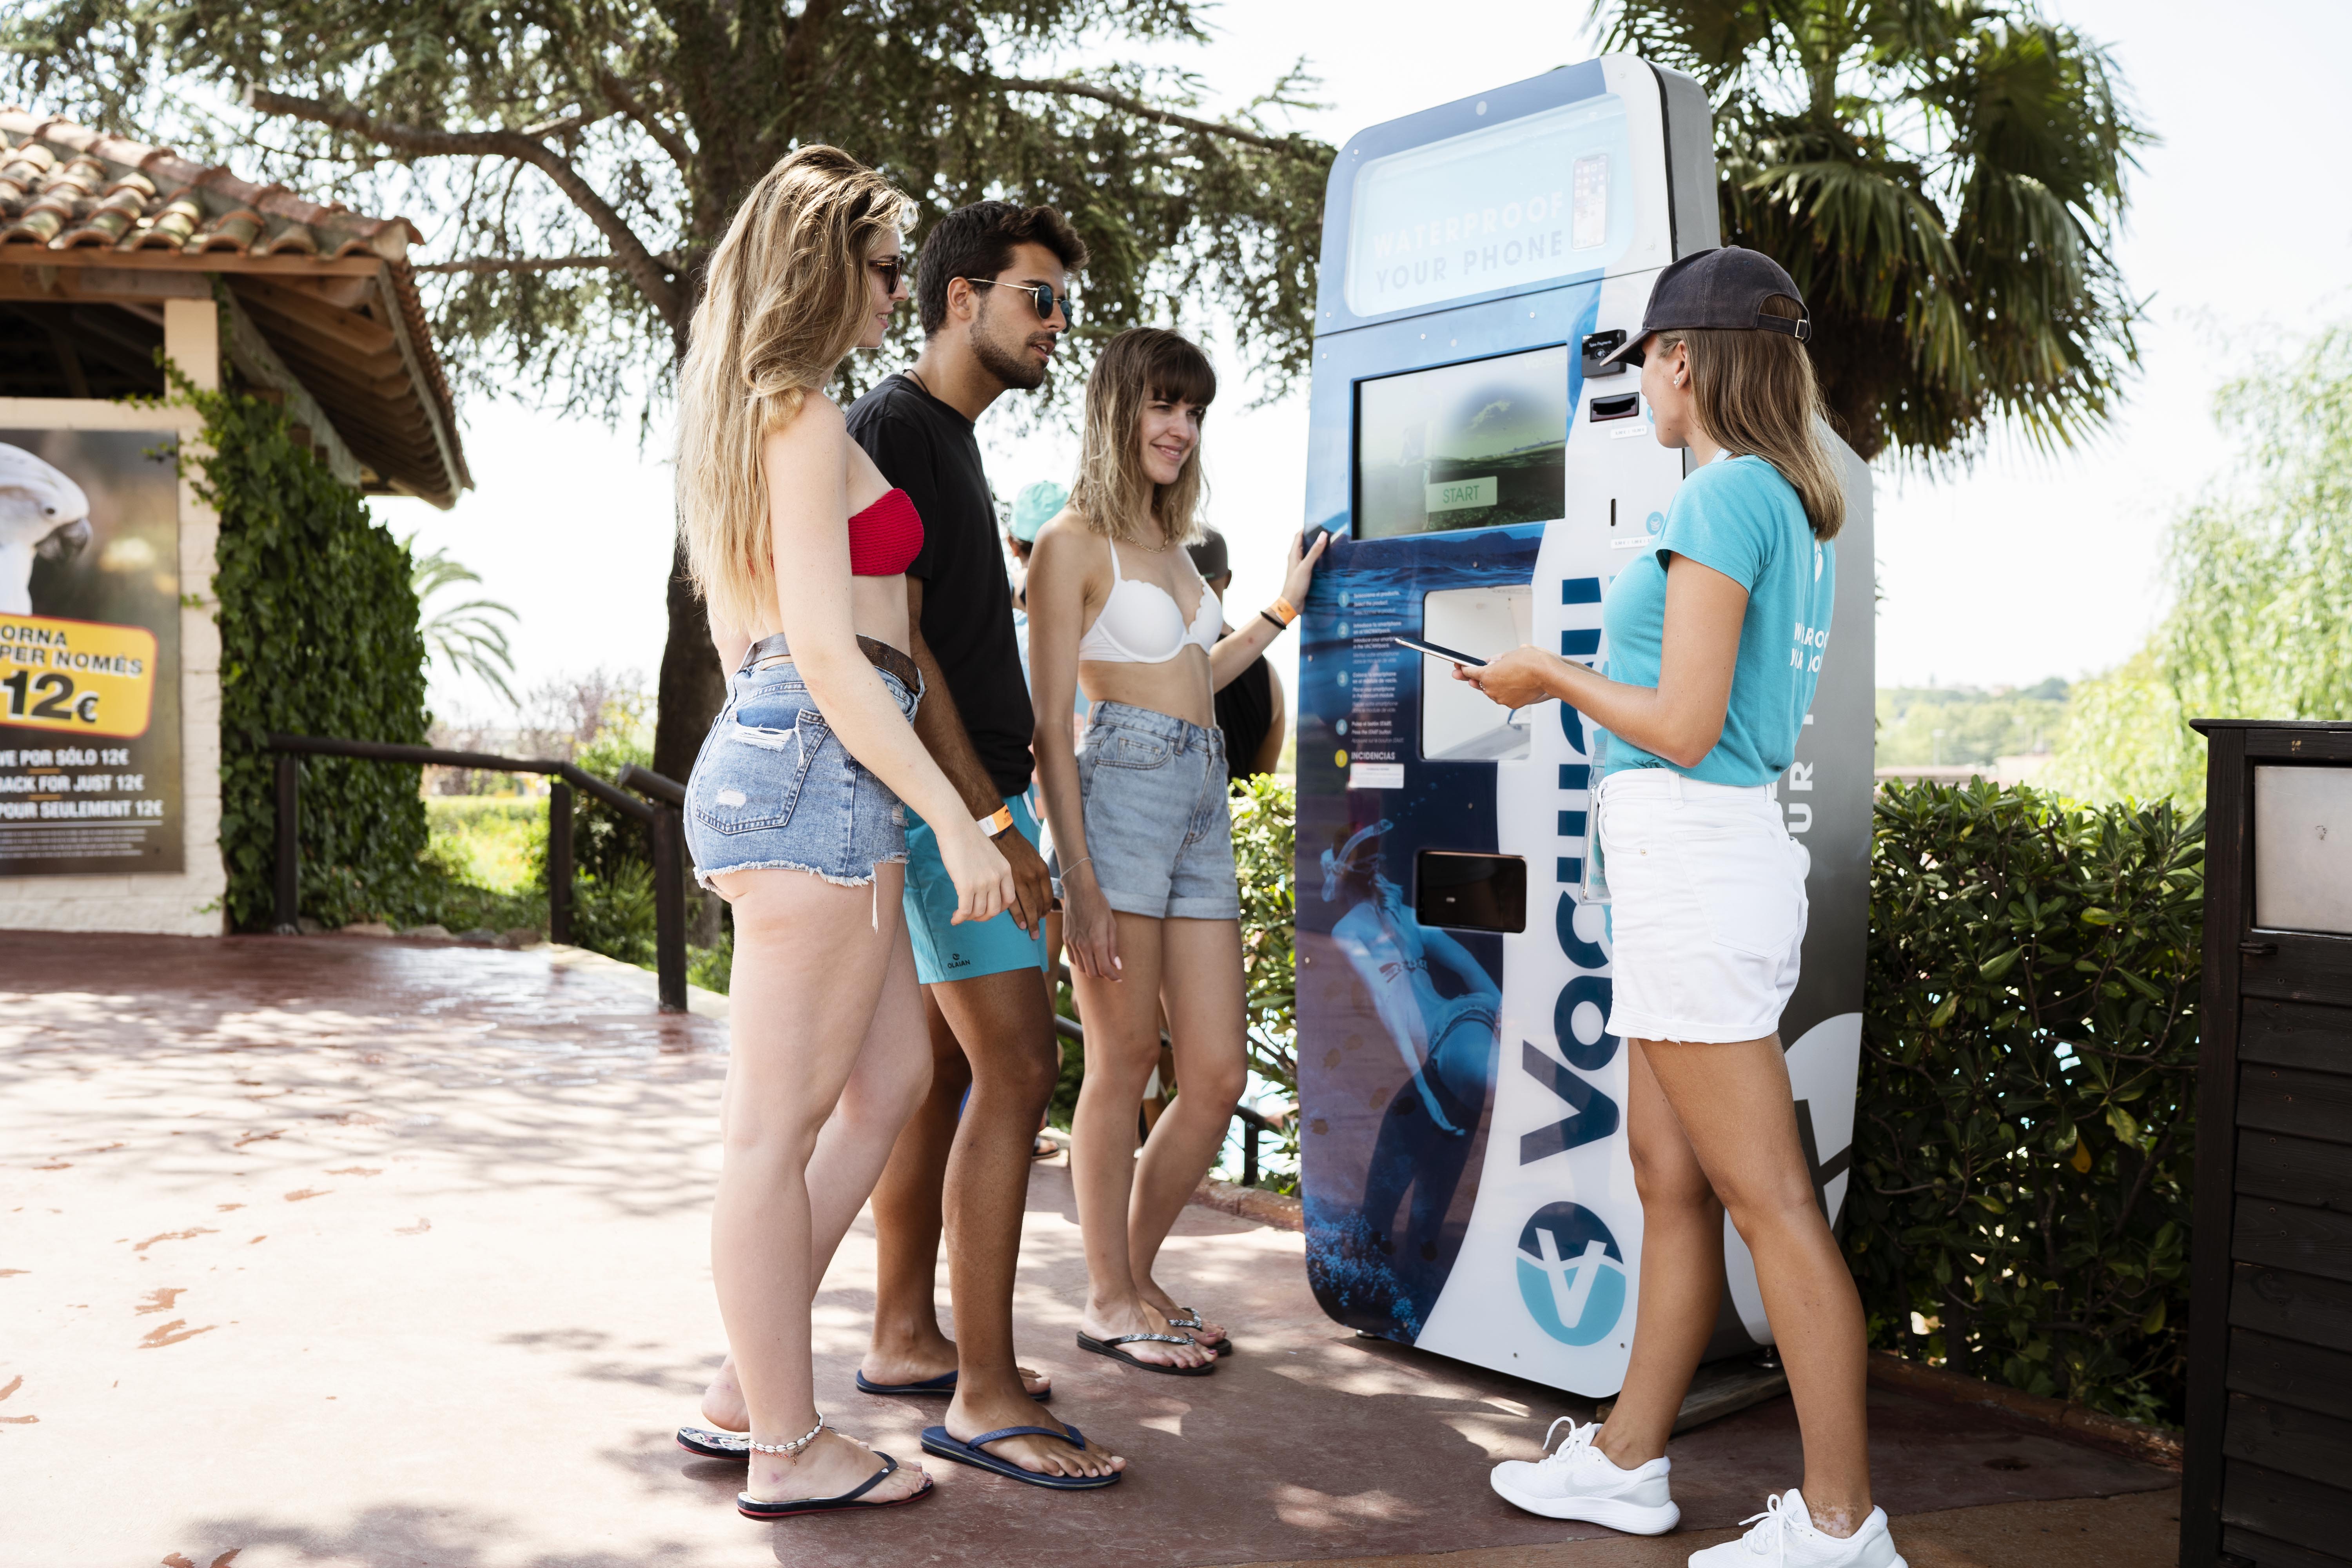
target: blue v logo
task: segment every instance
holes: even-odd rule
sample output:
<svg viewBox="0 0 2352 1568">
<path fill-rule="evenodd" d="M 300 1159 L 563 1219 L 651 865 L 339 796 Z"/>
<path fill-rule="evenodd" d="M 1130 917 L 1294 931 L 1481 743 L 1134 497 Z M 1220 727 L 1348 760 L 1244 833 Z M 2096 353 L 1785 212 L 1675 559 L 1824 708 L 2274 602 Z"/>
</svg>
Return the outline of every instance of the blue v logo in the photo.
<svg viewBox="0 0 2352 1568">
<path fill-rule="evenodd" d="M 1515 1267 L 1521 1298 L 1531 1317 L 1547 1334 L 1566 1345 L 1583 1346 L 1598 1342 L 1616 1326 L 1625 1305 L 1627 1287 L 1623 1258 L 1611 1232 L 1592 1212 L 1572 1203 L 1557 1202 L 1539 1209 L 1523 1229 Z"/>
</svg>

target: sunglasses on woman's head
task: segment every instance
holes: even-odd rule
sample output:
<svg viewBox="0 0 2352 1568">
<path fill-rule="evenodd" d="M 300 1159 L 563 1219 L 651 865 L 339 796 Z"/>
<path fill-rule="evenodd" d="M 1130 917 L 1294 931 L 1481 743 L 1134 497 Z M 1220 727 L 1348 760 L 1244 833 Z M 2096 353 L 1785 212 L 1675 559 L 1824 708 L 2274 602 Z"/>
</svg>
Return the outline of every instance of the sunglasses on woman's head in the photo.
<svg viewBox="0 0 2352 1568">
<path fill-rule="evenodd" d="M 880 274 L 885 284 L 887 293 L 896 295 L 905 270 L 904 256 L 893 256 L 887 258 L 867 258 L 867 264 Z"/>
<path fill-rule="evenodd" d="M 1029 295 L 1041 321 L 1049 321 L 1058 306 L 1067 323 L 1075 324 L 1075 301 L 1066 293 L 1058 294 L 1051 284 L 1034 285 L 967 277 L 963 280 L 976 287 L 1007 287 Z"/>
</svg>

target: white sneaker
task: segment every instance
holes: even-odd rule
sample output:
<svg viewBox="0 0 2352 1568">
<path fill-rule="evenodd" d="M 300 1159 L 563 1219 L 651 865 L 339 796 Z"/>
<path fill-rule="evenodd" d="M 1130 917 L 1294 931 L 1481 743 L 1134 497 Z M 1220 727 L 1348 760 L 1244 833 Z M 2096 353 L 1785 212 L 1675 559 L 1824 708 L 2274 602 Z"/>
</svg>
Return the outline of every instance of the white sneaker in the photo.
<svg viewBox="0 0 2352 1568">
<path fill-rule="evenodd" d="M 1778 1568 L 1907 1568 L 1892 1542 L 1884 1509 L 1875 1508 L 1851 1537 L 1840 1539 L 1817 1530 L 1798 1489 L 1768 1498 L 1765 1510 L 1741 1522 L 1754 1526 L 1742 1538 L 1695 1552 L 1688 1560 L 1689 1568 L 1759 1568 L 1767 1562 Z"/>
<path fill-rule="evenodd" d="M 1546 1446 L 1561 1424 L 1571 1427 L 1568 1438 L 1538 1462 L 1504 1461 L 1490 1475 L 1494 1490 L 1517 1507 L 1548 1518 L 1589 1521 L 1636 1534 L 1658 1534 L 1672 1530 L 1679 1521 L 1679 1510 L 1668 1495 L 1669 1460 L 1662 1457 L 1629 1471 L 1620 1468 L 1592 1444 L 1601 1428 L 1597 1423 L 1580 1426 L 1563 1416 L 1546 1434 Z"/>
</svg>

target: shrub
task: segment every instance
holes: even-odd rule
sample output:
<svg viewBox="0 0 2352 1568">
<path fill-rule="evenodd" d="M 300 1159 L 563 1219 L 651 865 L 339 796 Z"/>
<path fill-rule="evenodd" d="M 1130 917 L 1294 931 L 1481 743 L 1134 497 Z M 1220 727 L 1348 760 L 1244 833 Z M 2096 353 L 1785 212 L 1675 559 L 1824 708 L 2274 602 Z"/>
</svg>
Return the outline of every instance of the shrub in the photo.
<svg viewBox="0 0 2352 1568">
<path fill-rule="evenodd" d="M 1868 994 L 1845 1244 L 1877 1344 L 1970 1373 L 2130 1417 L 2180 1419 L 2201 928 L 2202 820 L 2171 805 L 2079 807 L 2043 794 L 1978 784 L 1965 788 L 1888 785 L 1875 802 Z"/>
<path fill-rule="evenodd" d="M 281 407 L 236 392 L 202 392 L 173 367 L 174 393 L 201 413 L 205 450 L 185 452 L 196 492 L 220 515 L 214 587 L 221 637 L 221 851 L 227 875 L 226 914 L 234 930 L 268 930 L 273 920 L 276 812 L 271 731 L 423 744 L 426 737 L 425 656 L 407 550 L 370 519 L 359 492 L 341 483 L 295 436 Z M 342 758 L 302 759 L 300 912 L 336 927 L 414 898 L 428 830 L 415 768 Z"/>
<path fill-rule="evenodd" d="M 1258 775 L 1246 780 L 1232 799 L 1234 843 L 1239 876 L 1248 1047 L 1252 1069 L 1262 1079 L 1277 1085 L 1295 1108 L 1298 1094 L 1295 1007 L 1295 782 L 1276 776 Z M 1261 1184 L 1295 1191 L 1297 1167 L 1297 1119 L 1294 1115 L 1273 1138 L 1261 1133 Z"/>
</svg>

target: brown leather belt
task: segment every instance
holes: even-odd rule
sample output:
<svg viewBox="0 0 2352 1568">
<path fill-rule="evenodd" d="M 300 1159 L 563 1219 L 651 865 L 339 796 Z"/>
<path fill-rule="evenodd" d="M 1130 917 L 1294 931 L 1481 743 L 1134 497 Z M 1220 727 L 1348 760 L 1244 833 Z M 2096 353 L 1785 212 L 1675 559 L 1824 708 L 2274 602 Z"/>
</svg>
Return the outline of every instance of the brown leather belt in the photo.
<svg viewBox="0 0 2352 1568">
<path fill-rule="evenodd" d="M 875 668 L 896 678 L 909 694 L 919 694 L 924 685 L 919 668 L 909 656 L 877 639 L 859 635 L 856 639 L 859 649 Z M 766 669 L 793 660 L 785 636 L 780 632 L 754 643 L 747 652 L 742 668 L 747 670 Z"/>
</svg>

